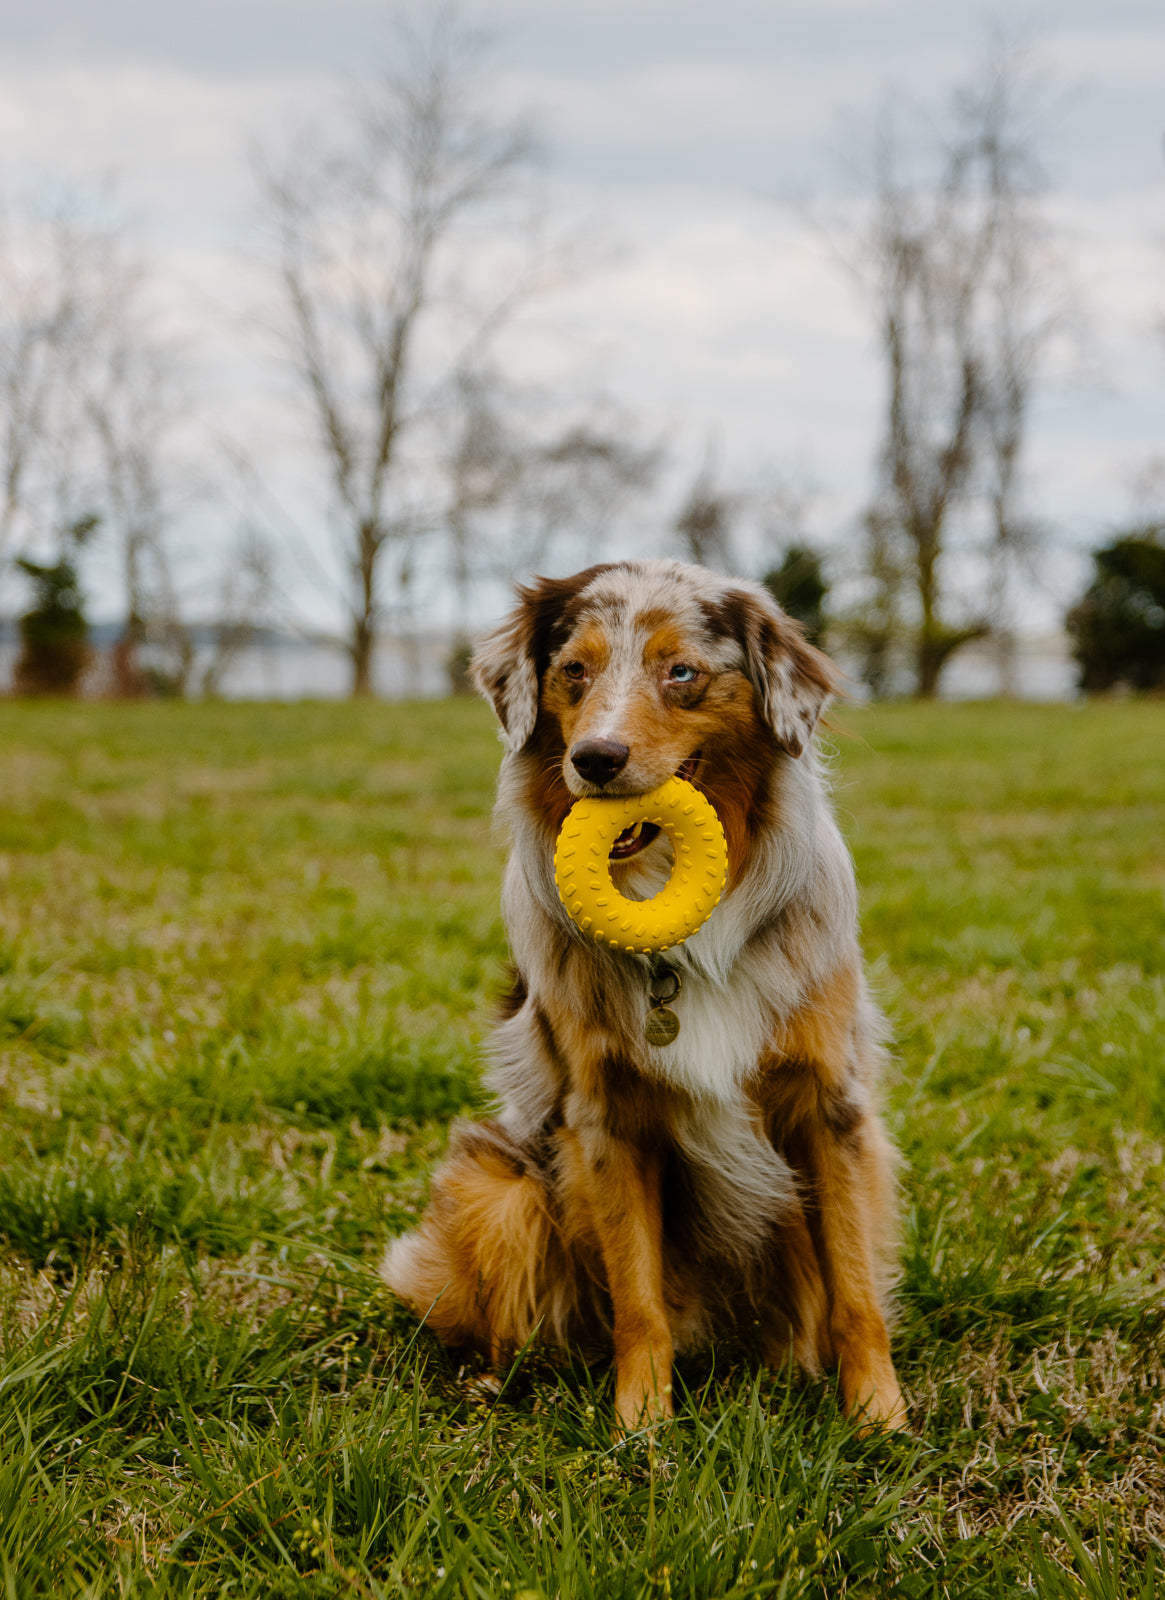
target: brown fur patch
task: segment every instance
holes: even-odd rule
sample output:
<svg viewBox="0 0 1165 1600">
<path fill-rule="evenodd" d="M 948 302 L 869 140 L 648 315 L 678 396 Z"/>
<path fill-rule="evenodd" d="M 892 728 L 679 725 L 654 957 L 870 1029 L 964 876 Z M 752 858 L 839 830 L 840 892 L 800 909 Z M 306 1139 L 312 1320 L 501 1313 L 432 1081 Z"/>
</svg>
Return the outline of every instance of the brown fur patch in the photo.
<svg viewBox="0 0 1165 1600">
<path fill-rule="evenodd" d="M 448 1345 L 475 1348 L 495 1363 L 525 1343 L 540 1315 L 543 1273 L 554 1270 L 554 1231 L 544 1187 L 537 1176 L 529 1174 L 496 1125 L 485 1125 L 472 1136 L 461 1136 L 434 1182 L 432 1203 L 419 1231 L 398 1242 L 387 1259 L 384 1274 L 389 1285 Z"/>
<path fill-rule="evenodd" d="M 540 713 L 532 737 L 522 754 L 529 767 L 529 776 L 523 799 L 528 813 L 542 832 L 555 840 L 575 799 L 568 788 L 563 775 L 565 751 L 560 724 L 556 717 Z"/>
<path fill-rule="evenodd" d="M 813 1063 L 831 1087 L 836 1087 L 848 1074 L 853 1053 L 855 1013 L 861 992 L 861 975 L 856 963 L 844 965 L 810 992 L 796 1011 L 782 1020 L 774 1034 L 773 1049 L 789 1060 Z"/>
<path fill-rule="evenodd" d="M 738 881 L 748 866 L 754 843 L 773 824 L 772 777 L 775 750 L 771 733 L 755 715 L 750 688 L 738 677 L 722 687 L 704 708 L 700 764 L 693 781 L 714 807 L 723 827 L 728 848 L 730 880 Z"/>
<path fill-rule="evenodd" d="M 576 1075 L 577 1086 L 598 1111 L 604 1127 L 613 1139 L 625 1141 L 641 1149 L 665 1149 L 671 1132 L 673 1095 L 671 1091 L 645 1077 L 633 1060 L 620 1051 L 602 1053 Z"/>
</svg>

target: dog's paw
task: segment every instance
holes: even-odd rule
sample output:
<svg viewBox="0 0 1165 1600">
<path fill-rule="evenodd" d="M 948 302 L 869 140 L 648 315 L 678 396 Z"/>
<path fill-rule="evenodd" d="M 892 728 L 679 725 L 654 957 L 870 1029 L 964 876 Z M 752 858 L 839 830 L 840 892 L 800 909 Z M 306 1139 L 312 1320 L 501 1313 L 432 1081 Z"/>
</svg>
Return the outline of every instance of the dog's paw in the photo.
<svg viewBox="0 0 1165 1600">
<path fill-rule="evenodd" d="M 673 1417 L 672 1391 L 670 1381 L 659 1389 L 639 1384 L 620 1387 L 616 1397 L 616 1437 L 624 1437 L 665 1423 Z"/>
<path fill-rule="evenodd" d="M 893 1367 L 887 1363 L 884 1370 L 876 1371 L 871 1367 L 854 1370 L 843 1363 L 841 1372 L 842 1388 L 845 1410 L 864 1436 L 878 1432 L 892 1433 L 907 1430 L 909 1420 L 906 1405 Z"/>
<path fill-rule="evenodd" d="M 474 1375 L 466 1384 L 466 1391 L 469 1398 L 477 1404 L 492 1405 L 500 1398 L 503 1388 L 502 1380 L 492 1371 L 486 1371 Z"/>
</svg>

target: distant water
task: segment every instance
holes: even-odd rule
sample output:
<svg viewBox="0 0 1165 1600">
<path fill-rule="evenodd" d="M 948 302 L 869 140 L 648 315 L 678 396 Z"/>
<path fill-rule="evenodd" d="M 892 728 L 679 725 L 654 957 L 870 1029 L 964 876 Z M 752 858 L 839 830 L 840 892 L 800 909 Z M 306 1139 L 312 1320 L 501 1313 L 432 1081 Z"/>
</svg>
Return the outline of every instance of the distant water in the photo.
<svg viewBox="0 0 1165 1600">
<path fill-rule="evenodd" d="M 347 696 L 351 680 L 351 661 L 344 650 L 315 643 L 279 639 L 258 644 L 241 652 L 223 676 L 221 691 L 225 698 L 266 700 L 339 699 Z M 373 667 L 374 692 L 385 698 L 440 698 L 450 693 L 446 662 L 449 646 L 446 640 L 423 639 L 413 644 L 385 643 L 376 650 Z"/>
<path fill-rule="evenodd" d="M 1061 635 L 1021 642 L 1017 653 L 1016 672 L 1018 697 L 1027 701 L 1062 702 L 1075 700 L 1079 696 L 1077 666 L 1070 656 L 1068 640 Z M 943 678 L 942 697 L 949 700 L 994 698 L 1000 693 L 999 668 L 988 652 L 971 644 L 954 657 Z"/>
<path fill-rule="evenodd" d="M 342 699 L 348 695 L 351 678 L 350 658 L 341 647 L 276 635 L 245 648 L 232 659 L 220 678 L 219 693 L 226 699 L 288 701 L 308 699 Z M 376 650 L 373 666 L 374 692 L 387 699 L 442 697 L 450 692 L 446 661 L 449 650 L 448 640 L 429 637 L 406 643 L 388 641 Z M 83 692 L 97 698 L 108 692 L 108 670 L 104 660 L 104 628 L 95 640 L 95 660 L 84 681 Z M 13 640 L 0 640 L 0 693 L 11 693 L 18 648 Z M 209 646 L 198 646 L 191 680 L 196 690 L 211 655 Z M 148 650 L 142 660 L 149 665 Z"/>
<path fill-rule="evenodd" d="M 1077 668 L 1070 655 L 1068 638 L 1062 635 L 1048 635 L 1021 641 L 1018 647 L 1014 673 L 1017 699 L 1033 702 L 1068 702 L 1078 698 Z M 969 644 L 955 655 L 942 675 L 940 698 L 949 701 L 994 699 L 1001 695 L 1000 669 L 990 650 L 979 644 Z M 896 692 L 908 696 L 911 680 L 909 672 L 902 670 L 894 684 Z M 853 675 L 856 670 L 856 664 L 842 660 L 842 665 Z"/>
<path fill-rule="evenodd" d="M 347 654 L 339 647 L 277 636 L 266 639 L 240 652 L 223 675 L 221 692 L 225 698 L 282 701 L 345 698 L 352 674 Z M 443 637 L 426 636 L 411 642 L 388 641 L 378 649 L 374 664 L 375 692 L 386 698 L 440 698 L 450 693 L 446 664 L 450 643 Z M 1017 665 L 1019 698 L 1032 701 L 1068 701 L 1076 698 L 1076 671 L 1063 636 L 1026 640 L 1020 647 Z M 942 680 L 942 699 L 953 700 L 992 698 L 999 693 L 998 670 L 988 651 L 970 645 L 954 657 Z M 0 693 L 10 691 L 17 652 L 15 641 L 0 641 Z M 100 662 L 89 679 L 92 693 L 102 692 Z M 195 681 L 210 654 L 204 649 L 196 662 Z"/>
</svg>

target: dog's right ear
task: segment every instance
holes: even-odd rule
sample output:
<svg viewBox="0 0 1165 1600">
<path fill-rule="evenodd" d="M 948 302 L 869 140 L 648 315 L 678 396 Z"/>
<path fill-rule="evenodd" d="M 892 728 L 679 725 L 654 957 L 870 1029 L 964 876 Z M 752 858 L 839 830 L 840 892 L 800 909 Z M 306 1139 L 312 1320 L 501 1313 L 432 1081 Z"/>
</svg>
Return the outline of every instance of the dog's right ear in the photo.
<svg viewBox="0 0 1165 1600">
<path fill-rule="evenodd" d="M 539 696 L 539 676 L 535 657 L 534 610 L 527 600 L 528 591 L 519 589 L 520 603 L 501 624 L 478 642 L 471 664 L 470 673 L 474 685 L 490 702 L 502 728 L 507 749 L 517 751 L 525 746 L 533 732 L 537 717 Z"/>
<path fill-rule="evenodd" d="M 513 753 L 525 748 L 537 723 L 541 682 L 553 652 L 570 637 L 580 596 L 609 564 L 598 565 L 565 579 L 536 577 L 529 586 L 517 586 L 518 604 L 499 626 L 479 640 L 469 671 L 476 688 L 490 701 L 503 730 L 506 747 Z"/>
<path fill-rule="evenodd" d="M 753 685 L 758 710 L 782 749 L 795 758 L 801 756 L 828 701 L 840 691 L 843 676 L 832 661 L 807 641 L 803 629 L 759 585 L 734 584 L 724 590 L 718 601 L 704 602 L 705 615 L 715 631 L 736 639 L 742 654 L 741 670 Z"/>
</svg>

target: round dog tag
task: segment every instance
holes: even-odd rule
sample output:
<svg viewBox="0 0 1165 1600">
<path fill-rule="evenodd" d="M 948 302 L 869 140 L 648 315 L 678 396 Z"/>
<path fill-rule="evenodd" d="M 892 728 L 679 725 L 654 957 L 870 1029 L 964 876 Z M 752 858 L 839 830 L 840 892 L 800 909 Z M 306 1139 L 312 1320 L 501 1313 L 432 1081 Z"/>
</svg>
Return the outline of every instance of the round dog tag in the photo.
<svg viewBox="0 0 1165 1600">
<path fill-rule="evenodd" d="M 680 1030 L 680 1020 L 676 1013 L 665 1006 L 659 1005 L 648 1011 L 645 1023 L 645 1036 L 648 1043 L 656 1047 L 666 1046 L 675 1040 Z"/>
</svg>

